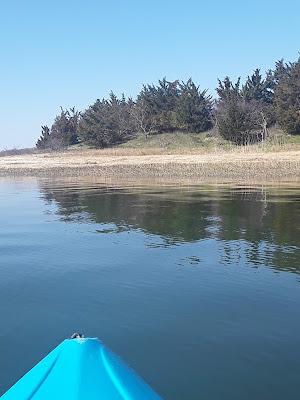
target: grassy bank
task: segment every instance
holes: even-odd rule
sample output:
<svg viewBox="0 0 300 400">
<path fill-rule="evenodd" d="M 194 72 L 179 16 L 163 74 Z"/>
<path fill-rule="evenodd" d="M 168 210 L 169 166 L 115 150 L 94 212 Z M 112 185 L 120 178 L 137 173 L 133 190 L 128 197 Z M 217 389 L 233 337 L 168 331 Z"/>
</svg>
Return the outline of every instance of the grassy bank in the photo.
<svg viewBox="0 0 300 400">
<path fill-rule="evenodd" d="M 0 157 L 0 175 L 5 176 L 9 175 L 44 176 L 83 176 L 91 175 L 106 178 L 126 179 L 133 180 L 139 178 L 153 179 L 158 178 L 179 181 L 183 179 L 210 180 L 222 180 L 242 181 L 254 179 L 267 180 L 294 180 L 300 178 L 300 142 L 298 137 L 290 137 L 276 133 L 264 144 L 260 144 L 242 147 L 235 146 L 218 138 L 212 131 L 202 134 L 168 133 L 147 138 L 139 137 L 124 144 L 112 148 L 99 150 L 83 148 L 79 146 L 60 152 L 20 154 Z"/>
<path fill-rule="evenodd" d="M 193 152 L 204 151 L 212 151 L 219 152 L 231 150 L 234 151 L 241 148 L 220 137 L 214 129 L 203 133 L 182 133 L 184 132 L 167 133 L 150 136 L 146 138 L 142 135 L 119 146 L 116 146 L 119 148 L 134 149 L 158 151 L 183 152 L 189 151 Z M 269 136 L 264 144 L 253 145 L 244 147 L 247 150 L 262 149 L 266 151 L 270 150 L 291 149 L 298 145 L 300 146 L 300 136 L 292 136 L 285 134 L 281 129 L 272 128 L 269 133 Z"/>
</svg>

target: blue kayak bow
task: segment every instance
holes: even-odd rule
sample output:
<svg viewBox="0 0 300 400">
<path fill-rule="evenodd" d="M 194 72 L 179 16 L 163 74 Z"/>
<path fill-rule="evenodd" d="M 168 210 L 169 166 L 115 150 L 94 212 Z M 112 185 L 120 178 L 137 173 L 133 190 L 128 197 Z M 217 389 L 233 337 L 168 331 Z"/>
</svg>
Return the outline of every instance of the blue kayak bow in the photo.
<svg viewBox="0 0 300 400">
<path fill-rule="evenodd" d="M 1 400 L 97 400 L 162 400 L 133 370 L 127 366 L 113 353 L 96 338 L 84 338 L 77 336 L 73 339 L 66 339 L 35 366 L 1 397 Z"/>
</svg>

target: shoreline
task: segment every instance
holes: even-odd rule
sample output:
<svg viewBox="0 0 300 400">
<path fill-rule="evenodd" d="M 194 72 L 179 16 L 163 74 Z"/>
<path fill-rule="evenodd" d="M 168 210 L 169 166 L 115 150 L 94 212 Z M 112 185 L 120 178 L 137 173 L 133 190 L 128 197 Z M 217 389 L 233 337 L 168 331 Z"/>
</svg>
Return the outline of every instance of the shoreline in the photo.
<svg viewBox="0 0 300 400">
<path fill-rule="evenodd" d="M 169 180 L 175 182 L 180 182 L 184 180 L 224 181 L 228 180 L 238 182 L 253 180 L 275 181 L 280 180 L 300 180 L 300 150 L 258 151 L 238 149 L 233 151 L 198 152 L 167 154 L 141 154 L 136 154 L 130 151 L 115 151 L 93 150 L 69 151 L 58 153 L 48 153 L 6 156 L 0 158 L 0 177 L 20 176 L 53 177 L 61 178 L 75 176 L 92 176 L 105 179 L 123 179 L 127 180 L 144 179 L 150 179 Z"/>
</svg>

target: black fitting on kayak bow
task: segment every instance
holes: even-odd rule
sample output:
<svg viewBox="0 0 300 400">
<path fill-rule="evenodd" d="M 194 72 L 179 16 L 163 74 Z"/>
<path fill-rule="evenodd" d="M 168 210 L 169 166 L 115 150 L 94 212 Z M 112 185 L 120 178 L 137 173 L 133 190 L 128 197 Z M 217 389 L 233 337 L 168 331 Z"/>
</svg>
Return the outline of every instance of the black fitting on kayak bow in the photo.
<svg viewBox="0 0 300 400">
<path fill-rule="evenodd" d="M 71 339 L 85 338 L 84 337 L 84 335 L 76 332 L 72 334 Z"/>
</svg>

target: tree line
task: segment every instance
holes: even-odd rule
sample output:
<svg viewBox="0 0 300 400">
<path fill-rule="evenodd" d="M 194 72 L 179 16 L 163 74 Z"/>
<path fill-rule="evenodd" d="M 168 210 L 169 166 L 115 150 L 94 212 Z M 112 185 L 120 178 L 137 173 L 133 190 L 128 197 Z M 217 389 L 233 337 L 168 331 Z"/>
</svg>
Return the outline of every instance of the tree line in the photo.
<svg viewBox="0 0 300 400">
<path fill-rule="evenodd" d="M 140 134 L 146 137 L 166 132 L 172 132 L 176 131 L 198 133 L 216 128 L 221 137 L 238 145 L 244 145 L 264 141 L 267 137 L 269 128 L 276 124 L 289 134 L 295 135 L 300 133 L 300 58 L 295 62 L 285 62 L 281 60 L 263 76 L 260 69 L 256 69 L 242 85 L 240 77 L 235 83 L 228 77 L 222 80 L 218 80 L 217 95 L 216 99 L 209 95 L 207 90 L 202 90 L 191 78 L 185 82 L 177 80 L 169 82 L 165 77 L 155 85 L 151 84 L 144 85 L 135 99 L 126 98 L 123 94 L 120 98 L 111 92 L 108 99 L 98 100 L 81 113 L 74 108 L 66 109 L 61 108 L 61 112 L 55 119 L 51 127 L 42 126 L 41 135 L 36 144 L 39 149 L 61 149 L 80 142 L 98 148 L 104 148 L 128 141 Z"/>
</svg>

